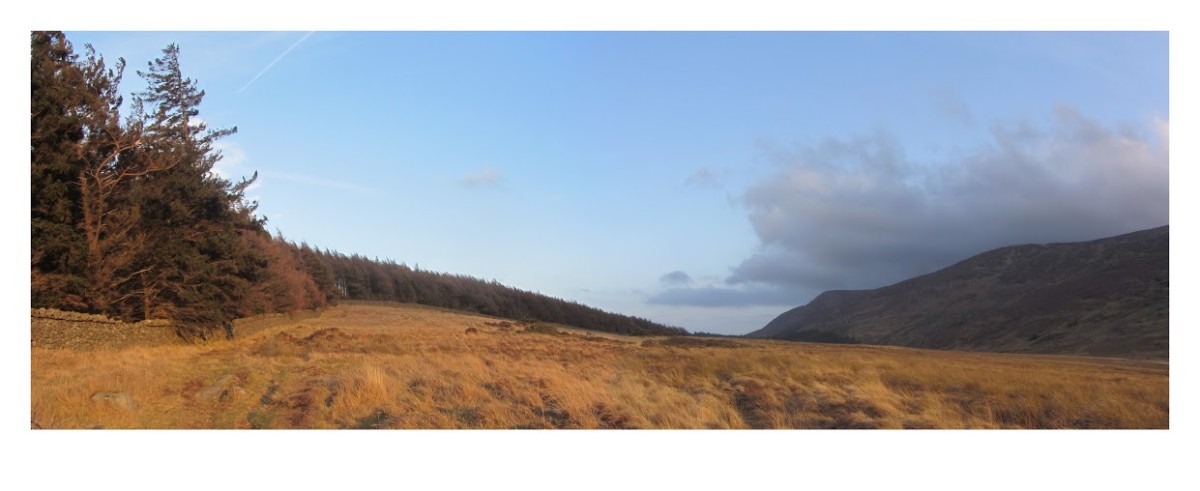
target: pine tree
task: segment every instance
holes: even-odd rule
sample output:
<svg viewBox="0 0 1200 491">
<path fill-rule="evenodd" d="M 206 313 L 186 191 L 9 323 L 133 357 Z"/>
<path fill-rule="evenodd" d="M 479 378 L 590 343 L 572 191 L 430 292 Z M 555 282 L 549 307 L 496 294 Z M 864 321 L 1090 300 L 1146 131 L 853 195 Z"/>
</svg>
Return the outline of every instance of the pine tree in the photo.
<svg viewBox="0 0 1200 491">
<path fill-rule="evenodd" d="M 84 119 L 92 102 L 88 100 L 82 71 L 78 68 L 72 46 L 61 32 L 31 32 L 31 298 L 33 306 L 83 309 L 88 306 L 84 296 L 88 285 L 84 276 L 85 257 L 83 237 L 75 227 L 79 217 L 80 190 L 77 185 L 78 175 L 84 164 L 81 150 L 84 140 Z"/>
<path fill-rule="evenodd" d="M 122 102 L 118 89 L 124 68 L 124 59 L 111 70 L 89 45 L 81 62 L 62 32 L 36 32 L 31 34 L 31 88 L 32 266 L 31 276 L 33 304 L 105 313 L 125 292 L 130 275 L 129 270 L 138 247 L 136 206 L 123 202 L 124 193 L 135 177 L 153 171 L 129 156 L 141 138 L 135 125 L 123 126 L 118 112 Z"/>
<path fill-rule="evenodd" d="M 141 228 L 140 205 L 132 198 L 131 191 L 138 181 L 151 174 L 169 169 L 173 162 L 151 158 L 151 154 L 144 151 L 144 116 L 137 110 L 122 124 L 120 113 L 122 99 L 118 90 L 124 71 L 124 60 L 120 58 L 115 69 L 108 69 L 103 60 L 88 46 L 86 60 L 78 65 L 84 76 L 87 92 L 94 102 L 84 121 L 86 138 L 82 149 L 84 164 L 77 179 L 80 215 L 76 227 L 84 236 L 87 264 L 85 270 L 89 288 L 87 296 L 91 310 L 126 318 L 130 317 L 128 309 L 120 309 L 121 305 L 130 303 L 140 295 L 134 281 L 143 270 L 138 270 L 137 259 L 148 245 L 146 235 Z"/>
<path fill-rule="evenodd" d="M 312 248 L 305 243 L 301 243 L 299 247 L 299 253 L 307 274 L 312 277 L 324 301 L 330 304 L 336 303 L 338 292 L 336 286 L 336 280 L 332 266 L 324 259 L 320 252 Z"/>
<path fill-rule="evenodd" d="M 236 133 L 236 128 L 211 130 L 198 118 L 200 105 L 205 94 L 192 79 L 183 77 L 179 63 L 179 48 L 172 43 L 163 50 L 163 56 L 149 63 L 147 72 L 137 72 L 149 82 L 146 91 L 136 95 L 135 105 L 154 108 L 146 116 L 144 152 L 146 159 L 169 163 L 164 171 L 145 176 L 131 193 L 141 207 L 142 226 L 154 246 L 141 257 L 142 272 L 139 276 L 143 317 L 165 317 L 173 320 L 188 334 L 204 337 L 239 314 L 244 314 L 241 304 L 254 281 L 261 279 L 267 260 L 265 254 L 251 247 L 253 234 L 265 234 L 262 223 L 253 216 L 254 205 L 244 202 L 244 190 L 254 181 L 254 177 L 235 184 L 219 177 L 212 169 L 222 156 L 212 146 L 218 139 Z"/>
</svg>

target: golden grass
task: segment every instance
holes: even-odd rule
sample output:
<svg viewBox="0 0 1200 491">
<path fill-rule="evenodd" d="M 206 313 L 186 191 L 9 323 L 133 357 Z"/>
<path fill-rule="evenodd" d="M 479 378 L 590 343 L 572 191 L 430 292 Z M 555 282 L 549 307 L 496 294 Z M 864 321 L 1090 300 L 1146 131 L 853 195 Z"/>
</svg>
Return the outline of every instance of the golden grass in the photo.
<svg viewBox="0 0 1200 491">
<path fill-rule="evenodd" d="M 32 349 L 31 424 L 42 428 L 1167 428 L 1169 424 L 1168 369 L 1165 364 L 1101 359 L 946 352 L 877 347 L 821 345 L 749 340 L 633 338 L 562 328 L 559 335 L 524 332 L 483 317 L 415 306 L 348 305 L 328 310 L 319 317 L 265 330 L 243 338 L 200 346 L 161 346 L 102 352 Z"/>
</svg>

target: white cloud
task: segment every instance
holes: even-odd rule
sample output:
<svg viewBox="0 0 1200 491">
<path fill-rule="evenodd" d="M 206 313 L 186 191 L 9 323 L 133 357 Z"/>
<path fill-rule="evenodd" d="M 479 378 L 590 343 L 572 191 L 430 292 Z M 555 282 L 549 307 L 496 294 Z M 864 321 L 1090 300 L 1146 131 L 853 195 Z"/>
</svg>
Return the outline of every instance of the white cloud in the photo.
<svg viewBox="0 0 1200 491">
<path fill-rule="evenodd" d="M 337 190 L 359 193 L 373 193 L 377 192 L 375 189 L 337 180 L 283 172 L 273 171 L 264 171 L 259 175 L 274 179 L 276 178 L 292 182 L 311 185 Z"/>
<path fill-rule="evenodd" d="M 741 308 L 759 306 L 796 306 L 796 298 L 787 289 L 771 286 L 753 286 L 749 287 L 739 286 L 700 286 L 698 287 L 683 287 L 669 288 L 647 297 L 647 303 L 654 305 L 687 306 L 696 307 L 728 307 Z"/>
<path fill-rule="evenodd" d="M 469 174 L 460 181 L 463 185 L 469 187 L 492 186 L 498 186 L 504 177 L 494 168 L 489 165 L 480 170 Z"/>
<path fill-rule="evenodd" d="M 706 166 L 699 169 L 685 180 L 685 184 L 688 185 L 704 188 L 715 188 L 719 186 L 719 182 L 714 172 Z"/>
<path fill-rule="evenodd" d="M 314 32 L 310 31 L 290 46 L 267 65 L 242 87 L 235 92 L 240 93 L 244 91 L 257 80 L 273 67 L 277 63 L 298 46 L 312 35 Z"/>
<path fill-rule="evenodd" d="M 691 277 L 684 271 L 677 270 L 665 274 L 660 277 L 660 284 L 677 286 L 691 284 L 693 281 Z"/>
<path fill-rule="evenodd" d="M 247 174 L 253 174 L 245 172 L 245 165 L 248 160 L 247 154 L 237 143 L 226 141 L 218 141 L 213 144 L 213 148 L 221 153 L 221 159 L 214 164 L 212 172 L 223 179 L 230 180 L 237 179 Z"/>
<path fill-rule="evenodd" d="M 964 127 L 973 127 L 975 122 L 973 115 L 965 101 L 952 90 L 948 88 L 939 88 L 932 91 L 932 99 L 933 107 L 938 114 L 950 121 Z"/>
</svg>

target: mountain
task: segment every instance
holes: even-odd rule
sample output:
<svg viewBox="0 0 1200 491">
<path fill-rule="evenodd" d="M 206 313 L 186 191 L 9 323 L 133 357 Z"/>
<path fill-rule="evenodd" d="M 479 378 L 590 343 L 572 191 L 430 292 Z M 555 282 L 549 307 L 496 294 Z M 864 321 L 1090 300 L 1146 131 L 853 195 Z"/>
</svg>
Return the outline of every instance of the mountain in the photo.
<svg viewBox="0 0 1200 491">
<path fill-rule="evenodd" d="M 1166 226 L 1088 242 L 1023 245 L 995 249 L 970 258 L 941 270 L 874 290 L 826 291 L 807 304 L 783 313 L 760 330 L 749 333 L 748 337 L 825 342 L 857 342 L 870 344 L 958 350 L 1160 358 L 1169 358 L 1169 228 Z"/>
</svg>

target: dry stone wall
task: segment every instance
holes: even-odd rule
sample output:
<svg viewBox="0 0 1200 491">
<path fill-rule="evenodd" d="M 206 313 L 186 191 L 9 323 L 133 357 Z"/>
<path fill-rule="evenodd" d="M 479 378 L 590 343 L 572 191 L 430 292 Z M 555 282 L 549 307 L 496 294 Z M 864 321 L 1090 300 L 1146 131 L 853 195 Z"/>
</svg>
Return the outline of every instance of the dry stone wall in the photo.
<svg viewBox="0 0 1200 491">
<path fill-rule="evenodd" d="M 89 314 L 48 309 L 31 309 L 31 348 L 87 350 L 122 349 L 134 346 L 157 346 L 169 344 L 186 344 L 184 340 L 177 335 L 171 323 L 165 320 L 148 320 L 132 323 L 112 319 L 102 315 Z M 285 314 L 268 314 L 234 320 L 234 337 L 240 337 L 272 327 L 319 315 L 315 310 Z"/>
<path fill-rule="evenodd" d="M 135 323 L 127 323 L 100 315 L 88 314 L 47 309 L 31 309 L 31 347 L 38 348 L 89 350 L 100 349 L 118 349 L 137 345 L 150 346 L 183 342 L 176 334 L 170 322 L 162 320 L 148 320 Z"/>
</svg>

